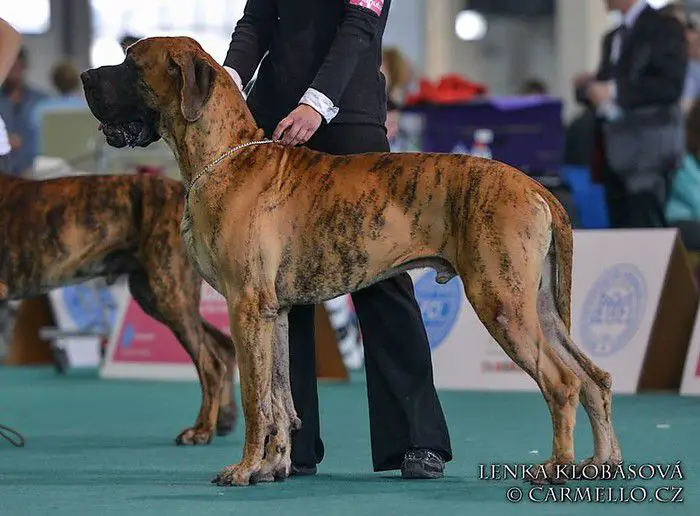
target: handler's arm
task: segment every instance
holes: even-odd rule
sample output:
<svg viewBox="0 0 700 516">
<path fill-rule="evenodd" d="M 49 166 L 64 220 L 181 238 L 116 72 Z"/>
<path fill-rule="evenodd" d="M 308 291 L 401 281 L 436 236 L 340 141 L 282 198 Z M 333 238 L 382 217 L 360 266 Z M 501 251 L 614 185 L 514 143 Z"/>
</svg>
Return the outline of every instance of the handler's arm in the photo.
<svg viewBox="0 0 700 516">
<path fill-rule="evenodd" d="M 370 46 L 377 34 L 381 14 L 384 7 L 384 0 L 343 0 L 345 4 L 345 9 L 343 18 L 331 47 L 313 82 L 300 101 L 300 103 L 309 105 L 319 112 L 328 123 L 339 113 L 337 106 L 347 85 L 350 80 L 359 60 L 361 53 Z"/>
<path fill-rule="evenodd" d="M 274 0 L 248 0 L 244 9 L 244 14 L 238 22 L 232 35 L 231 42 L 224 63 L 225 68 L 241 90 L 252 78 L 254 73 L 262 58 L 269 48 L 275 24 L 277 20 L 277 14 Z"/>
<path fill-rule="evenodd" d="M 20 34 L 7 22 L 0 17 L 0 84 L 2 84 L 10 70 L 16 59 L 20 49 L 22 39 Z"/>
</svg>

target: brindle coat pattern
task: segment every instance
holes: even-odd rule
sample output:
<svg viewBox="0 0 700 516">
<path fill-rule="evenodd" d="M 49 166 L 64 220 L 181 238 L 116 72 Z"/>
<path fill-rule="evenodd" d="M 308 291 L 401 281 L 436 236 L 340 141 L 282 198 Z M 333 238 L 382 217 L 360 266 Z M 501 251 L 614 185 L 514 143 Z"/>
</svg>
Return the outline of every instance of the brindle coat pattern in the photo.
<svg viewBox="0 0 700 516">
<path fill-rule="evenodd" d="M 227 298 L 232 333 L 239 363 L 246 434 L 242 461 L 221 471 L 215 483 L 240 485 L 286 477 L 289 472 L 290 431 L 299 424 L 290 396 L 287 356 L 287 311 L 292 304 L 319 302 L 363 287 L 402 270 L 428 266 L 437 269 L 440 284 L 458 275 L 481 322 L 511 358 L 536 381 L 552 414 L 554 452 L 546 464 L 547 480 L 555 480 L 556 466 L 574 463 L 573 431 L 579 398 L 587 411 L 595 438 L 594 463 L 619 463 L 621 456 L 611 419 L 610 376 L 592 363 L 570 339 L 572 235 L 568 217 L 556 199 L 539 184 L 513 168 L 494 161 L 456 155 L 379 153 L 340 157 L 271 143 L 240 149 L 192 185 L 193 178 L 231 147 L 263 137 L 238 90 L 222 68 L 190 38 L 147 38 L 131 47 L 123 64 L 89 71 L 82 75 L 87 98 L 94 115 L 110 128 L 114 145 L 148 145 L 162 136 L 176 155 L 185 183 L 192 186 L 181 226 L 189 251 L 203 276 Z"/>
<path fill-rule="evenodd" d="M 119 276 L 127 275 L 132 295 L 146 313 L 170 328 L 192 359 L 199 374 L 202 390 L 202 404 L 195 424 L 178 435 L 177 444 L 204 444 L 210 442 L 216 432 L 224 436 L 233 429 L 237 412 L 231 381 L 235 359 L 228 350 L 232 349 L 230 339 L 200 317 L 199 310 L 201 280 L 188 257 L 178 228 L 183 211 L 184 186 L 180 183 L 169 179 L 143 176 L 83 176 L 37 181 L 24 180 L 0 174 L 0 301 L 19 299 L 45 294 L 52 289 L 103 276 L 111 283 Z"/>
</svg>

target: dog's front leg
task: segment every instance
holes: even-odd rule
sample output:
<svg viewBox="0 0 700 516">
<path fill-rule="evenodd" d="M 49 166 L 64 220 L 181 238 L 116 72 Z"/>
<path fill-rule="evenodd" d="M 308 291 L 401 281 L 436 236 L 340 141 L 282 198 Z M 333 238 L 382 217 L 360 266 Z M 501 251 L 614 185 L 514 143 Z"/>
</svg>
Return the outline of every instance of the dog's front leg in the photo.
<svg viewBox="0 0 700 516">
<path fill-rule="evenodd" d="M 265 441 L 274 429 L 272 417 L 271 388 L 273 344 L 275 321 L 277 317 L 276 301 L 273 294 L 265 294 L 271 290 L 247 288 L 242 295 L 229 296 L 228 301 L 231 332 L 235 345 L 239 366 L 242 404 L 245 421 L 245 441 L 242 461 L 237 464 L 227 467 L 212 481 L 219 485 L 231 485 L 244 486 L 258 481 L 264 454 Z"/>
<path fill-rule="evenodd" d="M 291 433 L 301 427 L 301 421 L 297 416 L 292 397 L 289 372 L 288 314 L 288 310 L 284 309 L 280 313 L 275 324 L 275 342 L 273 356 L 273 365 L 271 390 L 273 425 L 265 450 L 265 458 L 260 473 L 260 481 L 284 480 L 291 473 Z"/>
</svg>

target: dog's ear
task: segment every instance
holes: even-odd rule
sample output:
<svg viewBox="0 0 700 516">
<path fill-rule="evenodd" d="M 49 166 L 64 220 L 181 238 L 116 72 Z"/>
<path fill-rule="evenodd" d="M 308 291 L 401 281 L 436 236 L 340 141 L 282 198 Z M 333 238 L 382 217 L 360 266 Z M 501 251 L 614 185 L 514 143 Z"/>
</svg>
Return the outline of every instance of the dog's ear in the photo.
<svg viewBox="0 0 700 516">
<path fill-rule="evenodd" d="M 200 118 L 205 107 L 211 95 L 216 77 L 216 71 L 206 60 L 199 56 L 190 53 L 178 56 L 173 61 L 179 70 L 181 111 L 184 118 L 190 123 L 195 122 Z"/>
</svg>

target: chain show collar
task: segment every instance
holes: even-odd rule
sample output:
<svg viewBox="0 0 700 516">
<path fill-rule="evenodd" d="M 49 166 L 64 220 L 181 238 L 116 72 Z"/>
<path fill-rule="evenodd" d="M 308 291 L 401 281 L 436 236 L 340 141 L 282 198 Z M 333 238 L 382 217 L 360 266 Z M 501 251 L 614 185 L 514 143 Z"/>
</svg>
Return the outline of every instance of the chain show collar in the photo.
<svg viewBox="0 0 700 516">
<path fill-rule="evenodd" d="M 186 199 L 188 198 L 190 193 L 200 179 L 207 174 L 223 161 L 238 151 L 247 147 L 251 146 L 274 143 L 274 140 L 257 140 L 244 143 L 231 148 L 210 163 L 194 178 L 186 189 Z"/>
</svg>

